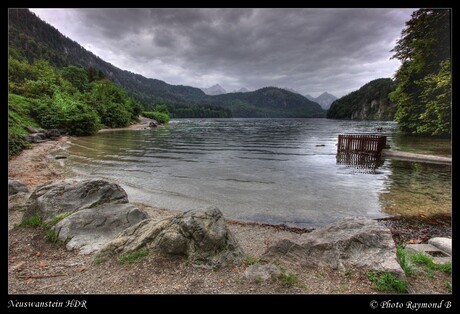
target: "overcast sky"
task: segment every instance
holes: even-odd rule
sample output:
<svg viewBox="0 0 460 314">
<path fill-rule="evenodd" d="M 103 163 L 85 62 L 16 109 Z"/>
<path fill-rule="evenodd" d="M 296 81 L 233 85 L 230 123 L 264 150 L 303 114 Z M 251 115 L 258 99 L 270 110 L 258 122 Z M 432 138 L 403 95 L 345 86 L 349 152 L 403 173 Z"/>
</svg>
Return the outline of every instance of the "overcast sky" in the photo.
<svg viewBox="0 0 460 314">
<path fill-rule="evenodd" d="M 253 90 L 267 86 L 290 87 L 304 94 L 310 94 L 315 97 L 325 91 L 341 97 L 374 79 L 392 76 L 400 65 L 399 60 L 390 60 L 391 50 L 414 9 L 248 9 L 239 9 L 32 9 L 38 16 L 81 45 L 106 61 L 122 69 L 177 85 L 188 85 L 201 88 L 219 84 L 228 91 L 244 87 Z"/>
</svg>

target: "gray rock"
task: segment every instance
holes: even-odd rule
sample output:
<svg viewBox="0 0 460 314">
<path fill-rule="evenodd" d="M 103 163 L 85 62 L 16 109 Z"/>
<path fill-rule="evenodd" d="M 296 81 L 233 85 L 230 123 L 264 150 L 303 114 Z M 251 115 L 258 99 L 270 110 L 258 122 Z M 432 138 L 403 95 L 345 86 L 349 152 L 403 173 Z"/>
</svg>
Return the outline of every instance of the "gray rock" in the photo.
<svg viewBox="0 0 460 314">
<path fill-rule="evenodd" d="M 450 255 L 452 255 L 452 239 L 443 237 L 434 237 L 436 238 L 432 238 L 427 242 L 430 244 L 447 253 Z"/>
<path fill-rule="evenodd" d="M 47 131 L 46 132 L 46 137 L 49 138 L 57 138 L 61 136 L 61 132 L 57 129 L 51 129 Z"/>
<path fill-rule="evenodd" d="M 101 258 L 133 252 L 142 248 L 147 248 L 149 252 L 167 255 L 177 255 L 186 257 L 193 263 L 205 263 L 214 267 L 240 264 L 244 254 L 237 241 L 228 228 L 220 210 L 216 208 L 208 208 L 203 210 L 192 210 L 158 221 L 148 219 L 123 231 L 114 239 L 102 247 L 98 254 Z"/>
<path fill-rule="evenodd" d="M 28 187 L 23 182 L 16 180 L 8 179 L 8 196 L 13 195 L 20 192 L 28 193 L 29 191 Z"/>
<path fill-rule="evenodd" d="M 154 128 L 158 127 L 159 125 L 159 124 L 156 120 L 152 120 L 149 124 L 149 127 Z"/>
<path fill-rule="evenodd" d="M 121 231 L 148 218 L 146 213 L 133 205 L 129 204 L 105 204 L 95 208 L 87 208 L 74 213 L 58 222 L 53 228 L 59 239 L 66 242 L 66 248 L 69 250 L 79 249 L 81 254 L 88 254 L 99 250 L 101 246 L 114 238 Z"/>
<path fill-rule="evenodd" d="M 25 141 L 27 141 L 31 143 L 39 143 L 45 141 L 46 139 L 47 138 L 45 133 L 33 133 L 23 137 Z"/>
<path fill-rule="evenodd" d="M 75 212 L 87 208 L 96 207 L 106 203 L 128 203 L 128 197 L 125 191 L 117 184 L 111 183 L 104 180 L 90 179 L 85 180 L 62 180 L 40 186 L 32 193 L 28 201 L 27 207 L 24 213 L 23 220 L 31 217 L 37 215 L 45 221 L 49 221 L 59 214 L 69 212 Z"/>
<path fill-rule="evenodd" d="M 18 193 L 11 195 L 8 196 L 8 210 L 23 210 L 25 209 L 27 205 L 27 201 L 30 195 L 30 193 L 26 192 L 18 192 Z"/>
<path fill-rule="evenodd" d="M 374 220 L 366 218 L 348 218 L 336 223 L 316 229 L 310 233 L 303 234 L 299 239 L 298 243 L 285 239 L 278 242 L 268 248 L 263 254 L 261 259 L 265 261 L 270 261 L 278 259 L 283 259 L 291 262 L 295 262 L 305 266 L 327 266 L 343 271 L 347 268 L 355 267 L 378 271 L 387 271 L 404 279 L 404 274 L 397 260 L 396 253 L 396 248 L 389 229 L 380 225 Z"/>
<path fill-rule="evenodd" d="M 259 263 L 258 263 L 248 266 L 243 274 L 244 276 L 245 277 L 251 280 L 256 281 L 266 281 L 277 277 L 281 275 L 281 273 L 280 269 L 276 266 L 272 264 L 267 264 L 263 265 Z"/>
</svg>

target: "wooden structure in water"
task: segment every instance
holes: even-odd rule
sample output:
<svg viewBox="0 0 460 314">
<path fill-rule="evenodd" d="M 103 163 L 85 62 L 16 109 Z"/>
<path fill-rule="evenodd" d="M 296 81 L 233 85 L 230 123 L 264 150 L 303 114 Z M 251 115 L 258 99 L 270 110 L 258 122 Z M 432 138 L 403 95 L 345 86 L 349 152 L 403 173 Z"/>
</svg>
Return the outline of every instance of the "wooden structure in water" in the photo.
<svg viewBox="0 0 460 314">
<path fill-rule="evenodd" d="M 341 134 L 338 136 L 337 153 L 337 164 L 342 164 L 355 167 L 366 173 L 375 173 L 376 168 L 382 165 L 383 163 L 381 159 L 382 150 L 386 145 L 386 136 L 375 134 Z"/>
<path fill-rule="evenodd" d="M 381 155 L 382 150 L 386 145 L 386 136 L 375 134 L 339 134 L 338 137 L 337 154 L 346 153 L 353 153 L 366 155 L 370 155 L 376 157 Z"/>
</svg>

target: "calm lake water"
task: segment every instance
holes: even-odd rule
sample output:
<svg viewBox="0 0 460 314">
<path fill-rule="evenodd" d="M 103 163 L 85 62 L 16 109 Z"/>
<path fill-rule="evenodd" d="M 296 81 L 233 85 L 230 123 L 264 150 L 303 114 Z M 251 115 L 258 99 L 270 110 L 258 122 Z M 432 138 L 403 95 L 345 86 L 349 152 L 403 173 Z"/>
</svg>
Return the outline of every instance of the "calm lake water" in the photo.
<svg viewBox="0 0 460 314">
<path fill-rule="evenodd" d="M 375 218 L 398 214 L 428 216 L 435 213 L 451 213 L 451 166 L 408 162 L 387 159 L 373 174 L 364 172 L 354 167 L 336 164 L 337 135 L 341 133 L 358 132 L 375 132 L 376 128 L 382 128 L 382 132 L 393 149 L 449 156 L 451 152 L 451 141 L 443 140 L 422 141 L 396 135 L 396 124 L 392 122 L 349 121 L 322 119 L 184 119 L 172 120 L 168 126 L 152 130 L 107 132 L 88 137 L 73 139 L 67 150 L 69 156 L 64 165 L 70 175 L 103 178 L 117 182 L 125 188 L 131 200 L 145 202 L 158 207 L 183 210 L 214 205 L 220 208 L 227 218 L 314 228 L 348 216 L 365 216 Z"/>
</svg>

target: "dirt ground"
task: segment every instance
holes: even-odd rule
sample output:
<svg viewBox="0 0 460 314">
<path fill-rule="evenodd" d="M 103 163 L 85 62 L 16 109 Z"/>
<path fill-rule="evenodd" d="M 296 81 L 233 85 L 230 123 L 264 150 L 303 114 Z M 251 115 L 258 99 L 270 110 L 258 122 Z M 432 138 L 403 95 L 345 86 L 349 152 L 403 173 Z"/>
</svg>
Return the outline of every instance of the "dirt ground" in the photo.
<svg viewBox="0 0 460 314">
<path fill-rule="evenodd" d="M 28 227 L 18 226 L 22 216 L 22 211 L 10 211 L 8 217 L 8 294 L 15 294 L 380 294 L 369 280 L 366 271 L 357 269 L 350 269 L 342 273 L 336 270 L 316 267 L 308 268 L 293 264 L 280 263 L 279 266 L 285 269 L 287 274 L 291 273 L 296 280 L 270 279 L 266 281 L 254 281 L 244 277 L 244 271 L 250 262 L 234 268 L 211 269 L 191 264 L 180 258 L 170 258 L 148 255 L 134 263 L 121 264 L 117 259 L 108 260 L 98 264 L 94 260 L 93 255 L 80 255 L 76 252 L 68 252 L 63 245 L 52 243 L 45 240 L 45 232 L 38 227 Z M 8 166 L 8 177 L 25 182 L 31 188 L 48 181 L 64 177 L 50 164 L 50 153 L 70 139 L 65 137 L 57 141 L 34 144 L 33 148 L 10 160 Z M 288 230 L 275 226 L 251 224 L 231 221 L 229 227 L 250 259 L 256 260 L 270 244 L 284 238 L 295 240 L 299 237 L 301 230 Z M 451 276 L 437 271 L 431 278 L 423 275 L 408 278 L 410 292 L 426 294 L 449 293 L 446 282 L 452 282 Z M 158 219 L 174 214 L 174 211 L 155 208 L 145 204 L 135 203 L 153 218 Z M 406 238 L 412 237 L 406 234 Z"/>
</svg>

